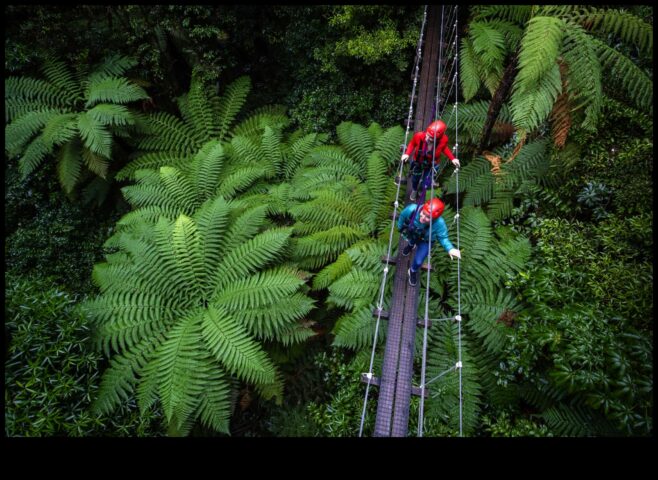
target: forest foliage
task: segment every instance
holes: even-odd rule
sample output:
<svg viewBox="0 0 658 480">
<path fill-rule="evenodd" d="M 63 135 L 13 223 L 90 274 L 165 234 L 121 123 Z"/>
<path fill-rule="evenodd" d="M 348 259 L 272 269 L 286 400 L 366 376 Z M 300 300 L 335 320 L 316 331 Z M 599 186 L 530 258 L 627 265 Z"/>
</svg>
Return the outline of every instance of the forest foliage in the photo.
<svg viewBox="0 0 658 480">
<path fill-rule="evenodd" d="M 9 436 L 170 435 L 357 436 L 365 391 L 358 378 L 367 368 L 373 341 L 378 346 L 374 369 L 380 369 L 386 337 L 385 322 L 376 333 L 372 311 L 378 301 L 396 191 L 394 182 L 409 104 L 410 78 L 423 12 L 419 6 L 202 6 L 142 5 L 61 7 L 7 6 L 5 120 L 6 336 L 5 434 Z M 445 116 L 450 139 L 459 134 L 461 166 L 458 185 L 450 167 L 441 173 L 439 193 L 447 203 L 444 217 L 454 237 L 457 194 L 460 208 L 461 296 L 457 295 L 457 265 L 439 248 L 433 250 L 429 305 L 434 318 L 465 312 L 461 338 L 454 323 L 442 323 L 428 331 L 427 371 L 433 396 L 425 403 L 425 436 L 458 436 L 461 388 L 465 436 L 645 436 L 653 434 L 653 228 L 652 7 L 491 5 L 460 8 L 460 103 Z M 370 398 L 364 432 L 371 435 L 377 400 Z M 412 400 L 409 433 L 416 433 L 419 401 Z M 464 364 L 462 386 L 450 371 L 459 355 Z M 416 335 L 416 360 L 422 354 L 422 335 Z M 383 287 L 385 303 L 391 300 L 391 281 Z"/>
</svg>

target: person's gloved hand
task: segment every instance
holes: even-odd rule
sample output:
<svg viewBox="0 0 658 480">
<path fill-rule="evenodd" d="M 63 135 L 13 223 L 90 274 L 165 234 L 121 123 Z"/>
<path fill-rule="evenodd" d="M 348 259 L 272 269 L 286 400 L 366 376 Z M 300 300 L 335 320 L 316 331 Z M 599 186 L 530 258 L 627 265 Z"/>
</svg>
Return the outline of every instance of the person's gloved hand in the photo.
<svg viewBox="0 0 658 480">
<path fill-rule="evenodd" d="M 454 168 L 460 168 L 460 162 L 458 158 L 454 158 L 456 159 L 452 160 L 452 164 L 456 167 Z"/>
<path fill-rule="evenodd" d="M 455 257 L 461 259 L 461 255 L 460 250 L 454 248 L 449 250 L 448 255 L 450 256 L 451 260 Z"/>
<path fill-rule="evenodd" d="M 407 154 L 403 154 L 401 157 L 401 161 L 404 162 L 409 158 L 409 155 Z"/>
</svg>

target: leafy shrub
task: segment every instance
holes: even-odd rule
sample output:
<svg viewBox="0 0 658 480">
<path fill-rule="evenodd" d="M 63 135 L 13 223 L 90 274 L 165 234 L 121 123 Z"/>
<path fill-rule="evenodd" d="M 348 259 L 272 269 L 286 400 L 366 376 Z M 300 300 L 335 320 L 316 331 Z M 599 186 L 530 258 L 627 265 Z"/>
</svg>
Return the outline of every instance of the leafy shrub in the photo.
<svg viewBox="0 0 658 480">
<path fill-rule="evenodd" d="M 100 378 L 99 371 L 103 364 L 101 354 L 94 351 L 90 341 L 90 332 L 85 320 L 75 308 L 77 298 L 65 292 L 47 280 L 6 275 L 5 333 L 10 335 L 5 365 L 5 436 L 146 436 L 161 435 L 160 423 L 161 413 L 156 410 L 150 410 L 141 415 L 133 401 L 113 415 L 97 415 L 90 413 L 89 407 L 97 392 Z"/>
<path fill-rule="evenodd" d="M 537 243 L 536 252 L 527 272 L 517 278 L 516 284 L 529 308 L 516 318 L 519 327 L 511 338 L 507 363 L 508 371 L 520 372 L 517 377 L 529 380 L 546 398 L 534 403 L 542 410 L 552 407 L 556 400 L 567 406 L 567 400 L 574 402 L 570 415 L 555 409 L 546 411 L 546 418 L 554 422 L 551 428 L 556 434 L 608 434 L 611 428 L 602 421 L 589 430 L 574 427 L 573 422 L 588 423 L 586 407 L 613 423 L 617 434 L 648 434 L 652 428 L 652 350 L 651 346 L 652 290 L 652 266 L 646 254 L 639 253 L 649 241 L 650 222 L 640 217 L 622 219 L 614 217 L 593 226 L 562 219 L 545 219 L 535 232 Z M 545 392 L 553 392 L 551 400 Z"/>
</svg>

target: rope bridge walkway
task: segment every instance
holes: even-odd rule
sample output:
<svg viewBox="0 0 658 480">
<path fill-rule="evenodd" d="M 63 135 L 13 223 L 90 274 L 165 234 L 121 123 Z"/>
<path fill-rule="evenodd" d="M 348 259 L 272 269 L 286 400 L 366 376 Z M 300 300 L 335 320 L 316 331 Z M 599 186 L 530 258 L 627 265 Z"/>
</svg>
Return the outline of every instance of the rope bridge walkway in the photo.
<svg viewBox="0 0 658 480">
<path fill-rule="evenodd" d="M 379 394 L 374 432 L 374 436 L 404 437 L 408 432 L 409 408 L 412 394 L 420 396 L 418 436 L 423 436 L 424 401 L 429 396 L 428 385 L 449 372 L 459 371 L 459 431 L 462 436 L 461 312 L 460 261 L 458 257 L 457 282 L 458 311 L 454 317 L 429 319 L 429 282 L 431 270 L 431 221 L 429 234 L 430 242 L 427 263 L 421 268 L 427 275 L 424 302 L 424 314 L 422 318 L 417 317 L 421 301 L 419 281 L 413 287 L 406 281 L 411 255 L 404 257 L 401 253 L 407 242 L 400 234 L 398 241 L 398 254 L 396 258 L 391 257 L 393 236 L 399 204 L 399 195 L 404 164 L 401 160 L 396 179 L 397 188 L 386 256 L 382 257 L 384 267 L 377 305 L 372 314 L 377 318 L 368 372 L 362 374 L 361 379 L 366 385 L 359 435 L 362 436 L 368 397 L 372 385 L 379 387 Z M 454 98 L 453 108 L 457 108 L 458 78 L 458 37 L 457 6 L 425 6 L 413 73 L 413 84 L 403 149 L 407 144 L 409 130 L 413 125 L 416 130 L 424 129 L 427 124 L 436 119 L 441 118 L 450 99 Z M 456 321 L 458 325 L 458 361 L 454 366 L 430 380 L 426 380 L 427 331 L 433 322 Z M 374 358 L 381 318 L 389 320 L 381 377 L 376 377 L 373 372 Z M 423 328 L 422 364 L 420 386 L 412 386 L 414 348 L 416 328 Z M 395 266 L 394 286 L 389 311 L 383 309 L 384 294 L 387 277 L 391 266 Z M 456 168 L 457 194 L 456 216 L 457 247 L 459 251 L 459 174 Z M 455 143 L 453 150 L 456 157 L 458 152 L 457 116 L 455 115 Z M 425 200 L 425 189 L 419 193 L 416 201 L 420 208 Z M 405 205 L 410 203 L 411 179 L 409 174 Z M 434 182 L 430 180 L 425 186 L 429 188 L 430 198 L 434 198 Z M 413 105 L 417 105 L 415 120 L 412 125 Z M 431 168 L 432 173 L 439 175 L 442 169 Z M 427 24 L 427 40 L 423 39 Z"/>
</svg>

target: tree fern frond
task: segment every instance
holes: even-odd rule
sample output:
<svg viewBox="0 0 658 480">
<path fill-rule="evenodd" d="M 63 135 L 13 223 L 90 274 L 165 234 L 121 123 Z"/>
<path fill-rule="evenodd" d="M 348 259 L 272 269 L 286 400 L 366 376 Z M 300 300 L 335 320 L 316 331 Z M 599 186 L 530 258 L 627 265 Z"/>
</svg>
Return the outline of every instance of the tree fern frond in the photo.
<svg viewBox="0 0 658 480">
<path fill-rule="evenodd" d="M 302 343 L 318 334 L 311 329 L 303 325 L 297 324 L 283 330 L 277 334 L 276 339 L 282 343 L 286 347 L 296 344 Z"/>
<path fill-rule="evenodd" d="M 515 127 L 529 131 L 533 130 L 546 120 L 562 90 L 562 84 L 558 65 L 554 62 L 550 69 L 540 78 L 536 84 L 530 87 L 528 83 L 520 80 L 518 76 L 515 81 L 511 98 L 511 108 Z"/>
<path fill-rule="evenodd" d="M 58 177 L 61 184 L 67 193 L 71 193 L 80 176 L 81 170 L 81 155 L 79 143 L 72 141 L 68 142 L 59 150 L 57 167 Z"/>
<path fill-rule="evenodd" d="M 186 155 L 178 155 L 173 153 L 161 152 L 154 152 L 141 155 L 130 162 L 118 172 L 115 177 L 118 180 L 134 179 L 135 171 L 142 169 L 148 169 L 159 170 L 159 168 L 166 165 L 169 166 L 179 167 L 190 162 L 191 158 Z"/>
<path fill-rule="evenodd" d="M 108 76 L 99 76 L 90 80 L 85 96 L 87 100 L 85 106 L 90 107 L 100 102 L 106 102 L 118 104 L 123 104 L 145 99 L 149 98 L 147 93 L 140 87 L 132 83 L 125 78 Z"/>
<path fill-rule="evenodd" d="M 567 86 L 573 103 L 585 108 L 586 117 L 582 126 L 590 130 L 595 127 L 602 104 L 601 66 L 591 39 L 580 26 L 565 22 L 566 29 L 563 50 L 563 57 L 568 66 L 566 79 L 563 73 L 563 81 L 568 78 Z"/>
<path fill-rule="evenodd" d="M 191 155 L 197 152 L 202 145 L 202 143 L 193 129 L 174 116 L 163 112 L 159 112 L 149 116 L 147 120 L 148 127 L 150 131 L 157 132 L 157 135 L 153 135 L 140 139 L 137 146 L 143 150 L 154 150 L 167 151 L 173 154 Z"/>
<path fill-rule="evenodd" d="M 107 174 L 109 165 L 107 159 L 101 156 L 97 155 L 86 147 L 82 147 L 80 151 L 82 159 L 83 159 L 86 167 L 92 172 L 105 180 Z"/>
<path fill-rule="evenodd" d="M 236 315 L 239 319 L 256 338 L 267 340 L 274 340 L 285 341 L 287 337 L 287 332 L 292 328 L 296 328 L 297 322 L 306 316 L 313 308 L 313 300 L 306 296 L 300 293 L 295 293 L 287 298 L 285 303 L 277 302 L 254 309 L 246 309 Z"/>
<path fill-rule="evenodd" d="M 201 312 L 195 311 L 181 319 L 168 331 L 166 340 L 159 345 L 154 354 L 152 359 L 144 368 L 143 374 L 146 378 L 153 376 L 157 383 L 163 409 L 167 420 L 171 421 L 174 416 L 181 419 L 191 416 L 199 405 L 200 397 L 203 393 L 203 387 L 204 383 L 200 377 L 206 369 L 203 360 L 203 353 L 198 351 L 198 346 L 201 341 Z"/>
<path fill-rule="evenodd" d="M 472 99 L 477 93 L 481 85 L 481 81 L 479 73 L 479 69 L 476 65 L 476 55 L 470 38 L 462 38 L 461 42 L 460 57 L 460 77 L 463 95 L 466 102 Z"/>
<path fill-rule="evenodd" d="M 202 395 L 201 401 L 199 407 L 199 418 L 202 424 L 207 427 L 223 433 L 229 434 L 229 421 L 232 410 L 231 393 L 230 383 L 227 378 L 222 372 L 215 370 L 207 382 L 207 387 Z"/>
<path fill-rule="evenodd" d="M 216 140 L 212 140 L 204 145 L 194 157 L 193 181 L 199 197 L 204 200 L 211 197 L 217 189 L 219 182 L 220 174 L 224 165 L 224 150 L 221 143 Z"/>
<path fill-rule="evenodd" d="M 96 105 L 86 112 L 95 120 L 104 125 L 113 125 L 117 126 L 124 125 L 129 125 L 134 123 L 132 116 L 128 108 L 123 105 L 101 103 Z"/>
<path fill-rule="evenodd" d="M 111 358 L 110 363 L 103 376 L 97 397 L 92 404 L 92 412 L 109 414 L 122 402 L 130 399 L 137 381 L 137 374 L 163 339 L 162 334 L 144 339 L 129 351 Z"/>
<path fill-rule="evenodd" d="M 532 5 L 488 5 L 481 8 L 474 18 L 474 20 L 480 20 L 486 18 L 498 18 L 510 21 L 511 22 L 523 24 L 532 17 Z"/>
<path fill-rule="evenodd" d="M 77 126 L 85 146 L 95 153 L 107 158 L 111 157 L 112 136 L 105 126 L 86 112 L 82 112 L 78 117 L 78 122 Z"/>
<path fill-rule="evenodd" d="M 628 58 L 615 49 L 610 47 L 598 40 L 592 39 L 601 63 L 602 70 L 609 74 L 605 76 L 611 83 L 611 87 L 621 87 L 625 92 L 636 107 L 652 116 L 653 110 L 653 83 L 649 77 L 636 65 Z"/>
<path fill-rule="evenodd" d="M 327 302 L 333 303 L 339 306 L 351 309 L 357 307 L 367 306 L 374 303 L 376 295 L 379 289 L 381 274 L 378 272 L 371 272 L 358 269 L 353 269 L 333 283 L 329 288 L 330 295 Z"/>
<path fill-rule="evenodd" d="M 564 22 L 558 18 L 550 17 L 535 16 L 529 22 L 522 40 L 518 60 L 518 73 L 515 79 L 515 89 L 521 92 L 525 92 L 534 88 L 541 79 L 550 73 L 554 66 L 560 49 L 565 28 Z"/>
<path fill-rule="evenodd" d="M 377 318 L 373 318 L 371 309 L 367 307 L 361 307 L 348 314 L 341 316 L 336 323 L 332 331 L 335 336 L 332 345 L 336 347 L 342 347 L 349 348 L 353 350 L 360 350 L 372 346 Z M 382 342 L 384 339 L 385 325 L 383 321 L 379 328 L 377 342 Z"/>
<path fill-rule="evenodd" d="M 268 172 L 274 171 L 274 174 L 269 173 L 269 178 L 273 178 L 277 175 L 282 176 L 283 172 L 282 134 L 278 131 L 273 130 L 270 126 L 266 126 L 262 138 L 261 150 L 263 153 L 264 157 L 261 161 L 261 163 Z"/>
<path fill-rule="evenodd" d="M 52 153 L 52 145 L 45 141 L 43 135 L 39 135 L 29 144 L 23 153 L 23 155 L 18 158 L 19 169 L 22 179 L 24 179 L 38 167 L 47 154 Z"/>
<path fill-rule="evenodd" d="M 18 97 L 27 100 L 34 100 L 46 107 L 55 108 L 62 108 L 71 107 L 71 97 L 63 91 L 46 81 L 27 77 L 8 77 L 5 83 L 5 98 L 13 98 Z"/>
<path fill-rule="evenodd" d="M 218 283 L 215 292 L 220 291 L 224 286 L 236 281 L 243 276 L 252 273 L 265 266 L 280 256 L 282 247 L 286 244 L 291 233 L 291 229 L 287 228 L 279 228 L 275 229 L 271 229 L 260 234 L 238 246 L 227 253 L 221 266 L 216 272 L 215 277 Z"/>
<path fill-rule="evenodd" d="M 213 303 L 221 306 L 231 313 L 238 314 L 243 309 L 257 309 L 280 301 L 296 292 L 304 282 L 297 276 L 296 272 L 283 268 L 279 268 L 260 272 L 234 282 L 226 286 L 217 294 L 213 298 Z"/>
<path fill-rule="evenodd" d="M 248 336 L 240 327 L 239 323 L 221 307 L 214 305 L 208 308 L 203 316 L 202 325 L 202 337 L 204 342 L 217 361 L 221 362 L 228 371 L 252 383 L 272 383 L 275 379 L 275 368 L 257 342 Z"/>
<path fill-rule="evenodd" d="M 288 180 L 292 178 L 296 172 L 298 167 L 303 159 L 319 141 L 319 138 L 317 134 L 313 133 L 314 134 L 308 134 L 294 141 L 290 146 L 284 160 L 283 169 L 284 178 Z"/>
<path fill-rule="evenodd" d="M 50 118 L 44 127 L 42 133 L 45 142 L 54 145 L 60 145 L 71 140 L 77 135 L 78 131 L 76 127 L 77 114 L 67 113 Z"/>
<path fill-rule="evenodd" d="M 375 151 L 378 152 L 387 165 L 396 165 L 399 160 L 399 152 L 400 146 L 404 140 L 404 132 L 400 125 L 386 129 L 375 142 Z"/>
<path fill-rule="evenodd" d="M 638 46 L 642 52 L 652 56 L 653 42 L 653 30 L 651 25 L 646 23 L 638 17 L 627 12 L 612 8 L 599 9 L 590 5 L 562 5 L 558 6 L 543 7 L 545 13 L 558 17 L 564 20 L 577 23 L 586 29 L 616 36 L 626 43 Z"/>
<path fill-rule="evenodd" d="M 217 138 L 220 140 L 224 140 L 237 114 L 242 107 L 245 101 L 247 95 L 251 89 L 251 80 L 245 76 L 237 79 L 228 86 L 224 94 L 214 110 L 217 121 L 219 126 L 218 130 L 219 134 Z"/>
<path fill-rule="evenodd" d="M 273 105 L 260 108 L 250 113 L 249 117 L 236 126 L 232 132 L 231 137 L 239 135 L 244 137 L 253 138 L 260 137 L 263 133 L 266 126 L 274 129 L 282 130 L 288 126 L 290 121 L 286 115 L 286 107 L 279 105 Z"/>
<path fill-rule="evenodd" d="M 367 129 L 360 125 L 349 122 L 342 122 L 336 129 L 337 135 L 346 152 L 354 159 L 358 162 L 359 160 L 368 158 L 374 147 L 372 139 Z"/>
<path fill-rule="evenodd" d="M 487 350 L 496 353 L 502 353 L 504 347 L 507 342 L 508 329 L 500 319 L 505 312 L 518 312 L 520 308 L 511 293 L 507 290 L 498 290 L 481 288 L 465 291 L 462 300 L 462 311 L 467 313 L 467 318 L 464 322 L 464 326 L 480 338 Z"/>
<path fill-rule="evenodd" d="M 616 434 L 616 430 L 608 420 L 589 409 L 581 405 L 557 405 L 545 411 L 540 415 L 546 422 L 551 431 L 560 436 L 583 436 L 612 435 Z"/>
<path fill-rule="evenodd" d="M 137 60 L 131 57 L 116 54 L 104 58 L 100 64 L 95 69 L 99 76 L 120 76 L 133 67 L 137 65 Z"/>
<path fill-rule="evenodd" d="M 60 111 L 52 109 L 44 109 L 27 113 L 6 126 L 5 133 L 5 150 L 12 156 L 16 156 L 21 150 L 48 122 L 54 118 L 61 118 L 62 115 Z M 44 139 L 47 144 L 53 144 Z"/>
<path fill-rule="evenodd" d="M 76 80 L 64 62 L 56 59 L 50 58 L 46 59 L 42 68 L 43 72 L 50 83 L 64 92 L 74 101 L 83 99 L 83 93 L 78 82 Z"/>
<path fill-rule="evenodd" d="M 505 39 L 502 33 L 498 30 L 483 22 L 471 22 L 469 29 L 469 36 L 472 42 L 473 50 L 482 64 L 487 70 L 498 69 L 502 66 L 506 51 Z"/>
<path fill-rule="evenodd" d="M 186 104 L 188 111 L 186 117 L 193 127 L 199 133 L 199 137 L 207 139 L 217 137 L 220 133 L 219 123 L 215 117 L 212 106 L 206 93 L 207 88 L 202 81 L 197 75 L 193 75 L 189 91 Z"/>
<path fill-rule="evenodd" d="M 315 277 L 313 283 L 313 290 L 320 290 L 327 287 L 336 280 L 344 275 L 351 270 L 353 264 L 350 256 L 346 253 L 342 253 L 337 259 L 337 260 L 320 271 Z"/>
<path fill-rule="evenodd" d="M 214 195 L 222 196 L 226 198 L 231 198 L 238 192 L 242 191 L 259 179 L 265 176 L 266 172 L 262 168 L 254 167 L 245 167 L 238 170 L 224 178 L 222 182 L 216 190 Z"/>
<path fill-rule="evenodd" d="M 459 373 L 453 370 L 458 358 L 457 337 L 457 326 L 453 324 L 441 324 L 437 340 L 428 348 L 426 382 L 437 379 L 427 386 L 431 396 L 426 403 L 426 417 L 443 418 L 451 428 L 458 429 L 461 419 L 463 426 L 464 436 L 472 433 L 478 425 L 478 419 L 482 406 L 482 389 L 479 379 L 481 374 L 477 369 L 477 364 L 472 359 L 471 346 L 467 337 L 462 335 L 460 346 L 462 366 L 461 371 L 461 386 Z M 460 393 L 463 399 L 460 405 Z"/>
</svg>

